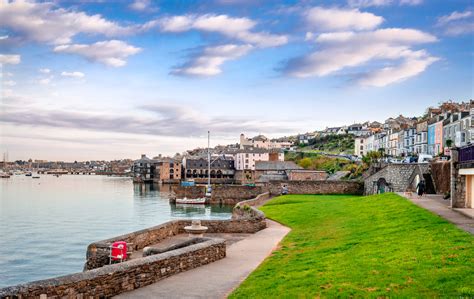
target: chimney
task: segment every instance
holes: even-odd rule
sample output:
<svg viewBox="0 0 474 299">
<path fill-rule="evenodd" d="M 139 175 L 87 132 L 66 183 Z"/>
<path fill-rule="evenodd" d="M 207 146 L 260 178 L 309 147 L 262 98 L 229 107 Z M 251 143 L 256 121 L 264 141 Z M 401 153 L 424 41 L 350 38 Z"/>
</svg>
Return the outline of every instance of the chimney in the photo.
<svg viewBox="0 0 474 299">
<path fill-rule="evenodd" d="M 142 154 L 141 157 L 142 159 L 146 158 L 146 154 Z"/>
</svg>

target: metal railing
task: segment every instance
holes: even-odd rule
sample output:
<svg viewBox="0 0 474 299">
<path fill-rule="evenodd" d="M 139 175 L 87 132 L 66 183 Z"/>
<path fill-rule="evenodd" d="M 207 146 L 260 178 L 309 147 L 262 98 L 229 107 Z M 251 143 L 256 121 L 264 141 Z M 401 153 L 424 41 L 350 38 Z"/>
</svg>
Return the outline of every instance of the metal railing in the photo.
<svg viewBox="0 0 474 299">
<path fill-rule="evenodd" d="M 472 145 L 470 145 L 460 148 L 459 153 L 459 163 L 469 163 L 474 162 L 474 144 Z"/>
</svg>

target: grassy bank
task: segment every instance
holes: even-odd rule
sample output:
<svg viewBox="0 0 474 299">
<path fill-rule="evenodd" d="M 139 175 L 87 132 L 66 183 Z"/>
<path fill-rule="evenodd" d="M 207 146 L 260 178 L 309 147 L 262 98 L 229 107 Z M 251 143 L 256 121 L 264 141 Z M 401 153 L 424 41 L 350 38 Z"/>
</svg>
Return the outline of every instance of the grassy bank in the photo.
<svg viewBox="0 0 474 299">
<path fill-rule="evenodd" d="M 268 217 L 292 228 L 292 230 L 282 242 L 281 246 L 255 270 L 231 296 L 231 298 L 269 298 L 366 297 L 474 297 L 474 237 L 440 218 L 414 205 L 394 193 L 368 197 L 342 196 L 290 195 L 276 198 L 266 204 L 262 209 Z"/>
</svg>

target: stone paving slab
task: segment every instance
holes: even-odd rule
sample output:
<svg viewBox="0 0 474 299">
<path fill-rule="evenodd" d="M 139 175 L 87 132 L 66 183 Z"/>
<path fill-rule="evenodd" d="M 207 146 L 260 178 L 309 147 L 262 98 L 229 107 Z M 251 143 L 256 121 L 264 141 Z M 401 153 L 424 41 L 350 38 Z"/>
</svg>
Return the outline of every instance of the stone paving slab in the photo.
<svg viewBox="0 0 474 299">
<path fill-rule="evenodd" d="M 436 214 L 450 222 L 454 224 L 461 229 L 470 233 L 474 235 L 474 219 L 460 213 L 450 208 L 447 201 L 441 201 L 439 196 L 433 195 L 435 196 L 425 195 L 420 198 L 415 194 L 409 195 L 405 193 L 397 193 L 402 197 L 406 198 L 415 204 Z"/>
<path fill-rule="evenodd" d="M 228 246 L 226 258 L 207 265 L 178 274 L 160 281 L 154 284 L 119 295 L 113 298 L 171 298 L 224 298 L 240 285 L 241 282 L 277 247 L 279 243 L 288 233 L 290 229 L 276 222 L 267 219 L 267 228 L 249 236 L 246 238 Z"/>
</svg>

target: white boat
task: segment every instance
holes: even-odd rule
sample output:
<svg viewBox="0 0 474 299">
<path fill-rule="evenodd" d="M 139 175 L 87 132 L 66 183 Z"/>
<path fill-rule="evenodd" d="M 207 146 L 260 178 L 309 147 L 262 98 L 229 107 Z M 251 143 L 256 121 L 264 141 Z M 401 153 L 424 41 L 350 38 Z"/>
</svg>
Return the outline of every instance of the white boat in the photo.
<svg viewBox="0 0 474 299">
<path fill-rule="evenodd" d="M 193 199 L 184 197 L 185 198 L 177 198 L 176 200 L 176 204 L 204 204 L 206 203 L 206 199 L 205 197 L 201 198 L 197 198 Z"/>
<path fill-rule="evenodd" d="M 211 177 L 210 178 L 211 167 L 212 161 L 211 163 L 210 146 L 210 131 L 208 131 L 208 146 L 207 150 L 208 162 L 208 183 L 206 186 L 205 197 L 193 199 L 189 199 L 185 197 L 183 198 L 176 198 L 176 203 L 179 204 L 205 204 L 207 199 L 211 197 L 212 196 Z"/>
</svg>

